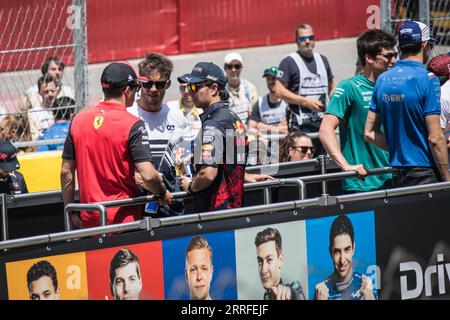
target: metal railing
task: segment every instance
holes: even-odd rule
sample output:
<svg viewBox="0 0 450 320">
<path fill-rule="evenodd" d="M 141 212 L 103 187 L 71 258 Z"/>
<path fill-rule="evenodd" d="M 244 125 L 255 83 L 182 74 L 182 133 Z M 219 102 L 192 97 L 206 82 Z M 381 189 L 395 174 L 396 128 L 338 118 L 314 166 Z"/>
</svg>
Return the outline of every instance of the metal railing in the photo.
<svg viewBox="0 0 450 320">
<path fill-rule="evenodd" d="M 6 250 L 37 245 L 42 244 L 46 244 L 48 248 L 51 243 L 95 236 L 104 236 L 108 234 L 119 232 L 143 230 L 149 231 L 154 229 L 191 223 L 199 223 L 230 218 L 243 217 L 271 212 L 277 212 L 291 210 L 301 210 L 308 207 L 319 206 L 324 205 L 320 198 L 313 198 L 314 199 L 288 201 L 280 203 L 241 208 L 201 213 L 159 219 L 145 218 L 139 221 L 121 224 L 55 233 L 45 235 L 9 240 L 0 242 L 0 250 Z M 450 182 L 444 182 L 426 185 L 367 192 L 356 194 L 335 196 L 335 204 L 359 201 L 371 199 L 384 199 L 388 198 L 435 191 L 446 191 L 450 189 Z"/>
</svg>

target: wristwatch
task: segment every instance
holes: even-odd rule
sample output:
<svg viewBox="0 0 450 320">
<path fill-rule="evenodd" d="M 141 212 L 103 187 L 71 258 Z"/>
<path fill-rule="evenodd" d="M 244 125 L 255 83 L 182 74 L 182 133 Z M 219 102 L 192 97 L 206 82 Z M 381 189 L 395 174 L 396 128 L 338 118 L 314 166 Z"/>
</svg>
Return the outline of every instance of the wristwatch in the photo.
<svg viewBox="0 0 450 320">
<path fill-rule="evenodd" d="M 192 180 L 189 184 L 188 188 L 187 189 L 187 193 L 189 194 L 193 194 L 194 192 L 192 189 Z"/>
</svg>

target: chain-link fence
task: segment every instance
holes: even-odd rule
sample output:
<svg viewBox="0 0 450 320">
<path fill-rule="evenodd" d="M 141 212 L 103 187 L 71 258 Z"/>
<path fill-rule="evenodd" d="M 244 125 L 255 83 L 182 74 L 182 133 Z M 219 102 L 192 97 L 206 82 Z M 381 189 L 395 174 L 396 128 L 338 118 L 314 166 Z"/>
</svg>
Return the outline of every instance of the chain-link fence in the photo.
<svg viewBox="0 0 450 320">
<path fill-rule="evenodd" d="M 0 33 L 0 138 L 12 140 L 26 151 L 34 151 L 37 140 L 59 138 L 64 122 L 68 123 L 71 113 L 75 113 L 77 107 L 85 105 L 87 94 L 87 57 L 86 8 L 85 0 L 3 0 L 0 6 L 0 19 L 2 26 Z"/>
<path fill-rule="evenodd" d="M 450 52 L 450 0 L 381 0 L 382 28 L 387 31 L 396 33 L 398 29 L 404 22 L 413 20 L 422 22 L 430 26 L 432 35 L 437 41 L 437 45 L 433 48 L 432 56 Z"/>
</svg>

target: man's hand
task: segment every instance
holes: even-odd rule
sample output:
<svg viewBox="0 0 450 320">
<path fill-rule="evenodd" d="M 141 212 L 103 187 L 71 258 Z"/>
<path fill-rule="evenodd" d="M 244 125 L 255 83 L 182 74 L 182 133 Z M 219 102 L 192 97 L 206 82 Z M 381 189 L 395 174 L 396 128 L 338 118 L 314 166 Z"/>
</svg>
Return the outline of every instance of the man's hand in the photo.
<svg viewBox="0 0 450 320">
<path fill-rule="evenodd" d="M 322 103 L 322 102 L 319 101 L 314 99 L 308 98 L 304 98 L 305 100 L 302 104 L 302 106 L 308 107 L 311 111 L 316 112 L 320 112 L 324 111 L 324 107 Z"/>
<path fill-rule="evenodd" d="M 329 290 L 324 281 L 315 286 L 315 299 L 318 300 L 328 300 L 329 294 Z"/>
<path fill-rule="evenodd" d="M 180 188 L 185 191 L 188 191 L 189 186 L 192 181 L 192 179 L 186 176 L 182 176 L 181 178 L 180 176 Z"/>
<path fill-rule="evenodd" d="M 271 288 L 271 290 L 275 296 L 276 297 L 275 300 L 291 300 L 291 288 L 287 286 L 280 284 L 279 285 Z"/>
<path fill-rule="evenodd" d="M 158 204 L 162 205 L 166 204 L 170 205 L 173 204 L 174 198 L 173 199 L 173 194 L 169 191 L 167 189 L 163 197 L 159 198 L 158 199 Z"/>
<path fill-rule="evenodd" d="M 359 164 L 355 165 L 350 165 L 346 167 L 343 168 L 345 172 L 346 171 L 353 171 L 357 173 L 359 179 L 364 180 L 368 173 L 362 164 Z"/>
<path fill-rule="evenodd" d="M 147 187 L 146 187 L 142 177 L 138 172 L 135 172 L 134 177 L 135 181 L 137 185 L 145 190 L 147 190 Z"/>
<path fill-rule="evenodd" d="M 247 183 L 252 183 L 269 180 L 273 180 L 275 179 L 271 176 L 263 174 L 255 174 L 245 173 L 244 180 Z"/>
<path fill-rule="evenodd" d="M 361 294 L 364 300 L 375 300 L 375 298 L 373 292 L 373 287 L 372 282 L 370 278 L 364 275 L 362 275 L 362 281 L 360 289 Z"/>
</svg>

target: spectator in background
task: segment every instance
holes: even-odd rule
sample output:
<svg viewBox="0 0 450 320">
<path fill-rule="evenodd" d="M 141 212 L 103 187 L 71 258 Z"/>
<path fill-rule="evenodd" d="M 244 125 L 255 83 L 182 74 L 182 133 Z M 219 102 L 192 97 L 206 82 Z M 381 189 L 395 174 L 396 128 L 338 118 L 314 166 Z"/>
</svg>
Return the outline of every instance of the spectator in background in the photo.
<svg viewBox="0 0 450 320">
<path fill-rule="evenodd" d="M 226 89 L 229 94 L 229 107 L 241 120 L 246 127 L 248 124 L 248 119 L 253 105 L 257 102 L 258 94 L 255 85 L 246 79 L 240 77 L 243 67 L 243 58 L 238 52 L 227 53 L 224 59 L 224 68 L 228 82 L 226 85 Z"/>
<path fill-rule="evenodd" d="M 383 73 L 378 79 L 375 86 L 365 127 L 365 137 L 367 142 L 389 151 L 390 164 L 393 168 L 393 187 L 403 187 L 427 184 L 442 181 L 450 181 L 450 176 L 448 170 L 448 159 L 445 139 L 440 126 L 440 89 L 439 80 L 436 76 L 425 69 L 424 65 L 428 60 L 434 41 L 430 36 L 430 30 L 428 26 L 420 22 L 410 21 L 401 26 L 398 35 L 399 46 L 402 54 L 402 59 L 395 64 L 393 68 Z M 384 134 L 380 129 L 384 126 Z"/>
<path fill-rule="evenodd" d="M 43 135 L 39 136 L 38 141 L 41 140 L 66 139 L 68 133 L 70 125 L 70 121 L 73 115 L 73 108 L 75 105 L 75 101 L 69 97 L 61 97 L 56 100 L 53 106 L 53 111 L 55 122 Z M 58 144 L 51 144 L 41 145 L 37 146 L 36 151 L 41 151 L 62 150 L 64 146 L 64 143 L 60 143 Z"/>
<path fill-rule="evenodd" d="M 280 146 L 280 162 L 296 161 L 303 160 L 308 160 L 314 158 L 315 148 L 311 138 L 306 134 L 299 132 L 291 132 L 281 141 Z"/>
<path fill-rule="evenodd" d="M 56 81 L 57 85 L 60 89 L 57 97 L 67 96 L 74 99 L 74 94 L 72 89 L 68 86 L 64 85 L 61 83 L 65 66 L 59 57 L 55 56 L 52 56 L 47 58 L 44 62 L 41 67 L 42 76 L 49 75 L 53 77 Z M 43 102 L 42 97 L 39 93 L 39 89 L 37 85 L 35 85 L 30 87 L 24 91 L 21 98 L 24 111 L 32 108 L 41 106 Z"/>
<path fill-rule="evenodd" d="M 263 76 L 266 80 L 267 87 L 269 91 L 267 95 L 259 97 L 257 102 L 253 106 L 249 122 L 249 127 L 258 131 L 273 133 L 277 134 L 282 133 L 286 134 L 288 132 L 287 128 L 286 111 L 288 104 L 274 94 L 275 79 L 277 75 L 278 69 L 277 67 L 271 67 L 264 70 Z"/>
<path fill-rule="evenodd" d="M 14 195 L 28 193 L 27 187 L 23 175 L 19 172 L 15 170 L 21 168 L 17 159 L 17 150 L 12 143 L 6 140 L 0 140 L 0 193 L 10 194 Z"/>
<path fill-rule="evenodd" d="M 389 166 L 389 154 L 385 151 L 364 141 L 364 128 L 371 99 L 376 79 L 385 71 L 391 68 L 396 61 L 396 54 L 395 49 L 396 41 L 395 37 L 389 33 L 378 29 L 373 29 L 360 34 L 357 40 L 357 49 L 359 58 L 364 66 L 363 72 L 341 82 L 335 90 L 327 109 L 320 128 L 319 137 L 328 154 L 344 171 L 353 171 L 358 173 L 360 180 L 354 177 L 343 180 L 342 185 L 343 190 L 347 192 L 364 192 L 379 189 L 385 189 L 391 185 L 391 174 L 367 176 L 367 169 L 380 168 Z M 339 144 L 335 131 L 339 126 Z"/>
<path fill-rule="evenodd" d="M 7 140 L 13 142 L 22 142 L 31 141 L 32 139 L 30 130 L 30 126 L 27 114 L 20 113 L 22 114 L 11 114 L 4 117 L 0 122 L 0 139 Z M 20 152 L 33 152 L 36 148 L 33 146 L 29 146 L 27 147 L 22 147 L 18 148 Z"/>
<path fill-rule="evenodd" d="M 35 140 L 46 130 L 51 127 L 54 123 L 54 117 L 51 108 L 55 101 L 60 89 L 56 80 L 53 76 L 47 74 L 39 79 L 37 84 L 40 94 L 42 98 L 42 105 L 33 107 L 28 110 L 28 115 L 30 122 L 32 138 Z"/>
<path fill-rule="evenodd" d="M 179 83 L 179 90 L 181 97 L 179 100 L 174 100 L 167 102 L 168 106 L 173 109 L 180 109 L 185 117 L 189 125 L 192 129 L 195 135 L 201 130 L 201 121 L 200 116 L 203 112 L 202 108 L 197 108 L 194 104 L 188 88 L 188 83 Z"/>
<path fill-rule="evenodd" d="M 308 24 L 300 24 L 295 31 L 295 37 L 298 50 L 292 53 L 281 61 L 275 85 L 275 95 L 289 103 L 287 115 L 288 125 L 289 132 L 298 131 L 309 133 L 313 133 L 318 132 L 329 97 L 332 93 L 335 87 L 333 80 L 333 75 L 328 61 L 326 57 L 313 51 L 315 46 L 315 40 L 316 40 L 312 26 Z M 324 153 L 319 141 L 315 138 L 315 143 L 320 154 Z"/>
</svg>

